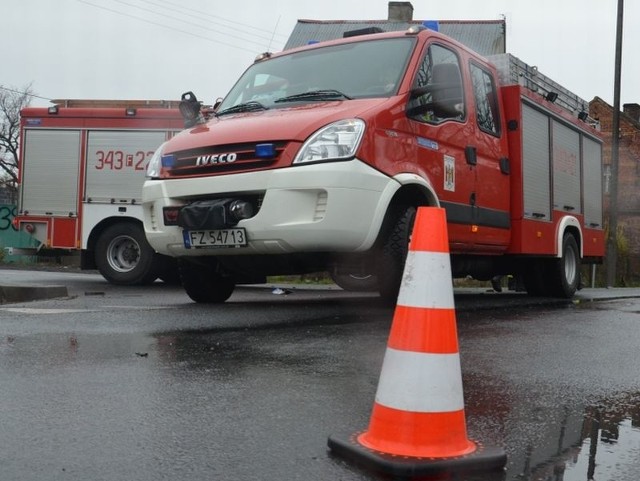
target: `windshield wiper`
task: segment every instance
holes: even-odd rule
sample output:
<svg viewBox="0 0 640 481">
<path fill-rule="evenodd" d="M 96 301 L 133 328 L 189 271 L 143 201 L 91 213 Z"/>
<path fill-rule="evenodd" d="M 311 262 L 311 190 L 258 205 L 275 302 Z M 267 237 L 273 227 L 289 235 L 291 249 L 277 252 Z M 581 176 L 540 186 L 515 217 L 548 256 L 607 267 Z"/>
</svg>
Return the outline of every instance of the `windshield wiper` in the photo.
<svg viewBox="0 0 640 481">
<path fill-rule="evenodd" d="M 274 103 L 279 103 L 300 101 L 309 100 L 315 100 L 319 101 L 326 100 L 333 100 L 342 99 L 351 100 L 351 97 L 337 90 L 329 89 L 324 90 L 316 90 L 288 96 L 280 98 L 274 101 Z"/>
<path fill-rule="evenodd" d="M 230 107 L 218 112 L 216 112 L 216 116 L 219 116 L 234 113 L 245 112 L 249 112 L 261 110 L 268 110 L 268 107 L 259 102 L 255 101 L 251 101 L 244 103 L 240 104 Z"/>
</svg>

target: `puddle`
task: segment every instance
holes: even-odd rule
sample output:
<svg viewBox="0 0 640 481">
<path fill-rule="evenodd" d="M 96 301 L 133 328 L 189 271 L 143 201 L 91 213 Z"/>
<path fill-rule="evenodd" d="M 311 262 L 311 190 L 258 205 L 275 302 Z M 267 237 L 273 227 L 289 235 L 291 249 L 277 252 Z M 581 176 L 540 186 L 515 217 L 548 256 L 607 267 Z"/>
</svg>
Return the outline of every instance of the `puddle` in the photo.
<svg viewBox="0 0 640 481">
<path fill-rule="evenodd" d="M 529 481 L 592 481 L 631 480 L 638 479 L 640 464 L 640 393 L 633 393 L 585 408 L 581 426 L 560 425 L 560 430 L 563 434 L 574 431 L 577 436 L 571 436 L 570 447 L 560 441 L 560 445 L 565 445 L 548 461 L 532 467 L 529 472 L 517 478 Z"/>
<path fill-rule="evenodd" d="M 623 419 L 617 427 L 616 439 L 609 438 L 603 430 L 595 428 L 590 438 L 584 440 L 575 459 L 565 465 L 563 481 L 582 480 L 607 480 L 630 479 L 629 475 L 637 473 L 638 467 L 636 466 L 640 461 L 640 429 L 633 425 L 632 419 Z"/>
</svg>

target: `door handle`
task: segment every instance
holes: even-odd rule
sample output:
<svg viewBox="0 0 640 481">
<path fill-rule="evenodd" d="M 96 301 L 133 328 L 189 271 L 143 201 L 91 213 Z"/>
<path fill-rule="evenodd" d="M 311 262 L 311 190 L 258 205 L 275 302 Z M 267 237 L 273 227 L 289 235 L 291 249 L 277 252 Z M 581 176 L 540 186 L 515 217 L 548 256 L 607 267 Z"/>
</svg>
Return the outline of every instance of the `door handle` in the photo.
<svg viewBox="0 0 640 481">
<path fill-rule="evenodd" d="M 465 147 L 465 157 L 467 164 L 472 165 L 477 165 L 477 150 L 475 146 L 469 146 Z"/>
</svg>

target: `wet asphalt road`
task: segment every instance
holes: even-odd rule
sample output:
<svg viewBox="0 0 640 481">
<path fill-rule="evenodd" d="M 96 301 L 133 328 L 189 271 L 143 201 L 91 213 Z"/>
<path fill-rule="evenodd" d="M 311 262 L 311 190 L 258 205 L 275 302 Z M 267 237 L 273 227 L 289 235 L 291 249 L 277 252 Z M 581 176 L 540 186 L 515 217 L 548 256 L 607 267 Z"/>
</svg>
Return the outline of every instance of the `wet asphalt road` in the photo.
<svg viewBox="0 0 640 481">
<path fill-rule="evenodd" d="M 268 289 L 240 288 L 225 305 L 203 306 L 192 303 L 180 289 L 159 283 L 146 288 L 119 288 L 107 285 L 98 275 L 0 270 L 3 281 L 67 285 L 69 298 L 0 306 L 0 480 L 388 480 L 327 453 L 327 437 L 367 429 L 393 311 L 370 296 L 350 294 L 337 290 L 297 290 L 280 296 Z M 520 294 L 456 294 L 456 302 L 468 435 L 486 445 L 503 446 L 509 457 L 506 472 L 448 478 L 491 481 L 516 480 L 636 480 L 640 469 L 640 298 L 553 305 L 528 305 Z"/>
</svg>

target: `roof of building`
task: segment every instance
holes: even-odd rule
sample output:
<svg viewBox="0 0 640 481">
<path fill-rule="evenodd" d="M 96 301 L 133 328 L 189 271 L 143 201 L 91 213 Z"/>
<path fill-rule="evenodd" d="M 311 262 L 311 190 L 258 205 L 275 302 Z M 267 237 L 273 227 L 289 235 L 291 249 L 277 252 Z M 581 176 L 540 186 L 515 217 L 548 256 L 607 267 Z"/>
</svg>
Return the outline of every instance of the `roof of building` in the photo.
<svg viewBox="0 0 640 481">
<path fill-rule="evenodd" d="M 590 109 L 598 111 L 593 113 L 595 115 L 599 114 L 600 110 L 599 110 L 598 106 L 607 110 L 612 116 L 614 108 L 600 97 L 597 96 L 589 103 Z M 620 112 L 620 120 L 627 122 L 631 125 L 636 129 L 640 131 L 640 120 L 637 119 L 631 116 L 626 110 L 627 105 L 638 105 L 636 104 L 625 104 L 625 110 Z"/>
<path fill-rule="evenodd" d="M 311 42 L 318 42 L 342 38 L 345 32 L 369 28 L 378 28 L 385 32 L 406 30 L 411 26 L 424 24 L 422 20 L 414 20 L 406 22 L 398 22 L 386 20 L 363 20 L 359 21 L 345 20 L 326 21 L 301 19 L 297 23 L 284 48 L 285 50 L 305 45 Z M 456 40 L 484 56 L 505 53 L 506 49 L 505 33 L 506 25 L 504 20 L 467 21 L 457 20 L 440 20 L 438 23 L 440 32 Z"/>
</svg>

